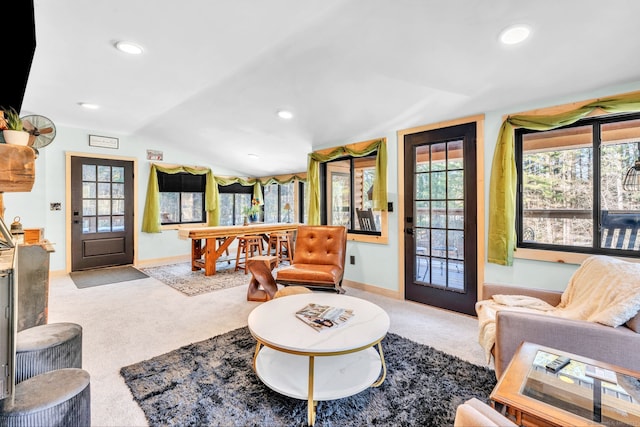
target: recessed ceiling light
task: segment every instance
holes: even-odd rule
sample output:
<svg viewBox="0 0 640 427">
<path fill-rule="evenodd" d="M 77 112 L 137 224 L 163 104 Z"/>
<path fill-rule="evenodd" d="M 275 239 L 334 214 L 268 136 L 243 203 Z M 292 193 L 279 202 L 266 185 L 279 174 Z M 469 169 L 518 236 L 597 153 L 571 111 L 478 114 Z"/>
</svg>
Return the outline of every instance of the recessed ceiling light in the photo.
<svg viewBox="0 0 640 427">
<path fill-rule="evenodd" d="M 293 114 L 289 111 L 285 110 L 281 110 L 277 113 L 280 118 L 285 119 L 289 119 L 293 118 Z"/>
<path fill-rule="evenodd" d="M 83 108 L 90 109 L 96 109 L 100 108 L 98 105 L 89 103 L 81 102 L 80 102 L 77 104 L 83 107 Z"/>
<path fill-rule="evenodd" d="M 129 42 L 124 41 L 120 41 L 115 43 L 115 47 L 119 50 L 126 53 L 136 55 L 142 54 L 143 53 L 143 49 L 139 45 Z"/>
<path fill-rule="evenodd" d="M 529 37 L 531 31 L 529 27 L 524 25 L 515 25 L 507 28 L 500 33 L 500 41 L 504 44 L 511 45 L 521 43 Z"/>
</svg>

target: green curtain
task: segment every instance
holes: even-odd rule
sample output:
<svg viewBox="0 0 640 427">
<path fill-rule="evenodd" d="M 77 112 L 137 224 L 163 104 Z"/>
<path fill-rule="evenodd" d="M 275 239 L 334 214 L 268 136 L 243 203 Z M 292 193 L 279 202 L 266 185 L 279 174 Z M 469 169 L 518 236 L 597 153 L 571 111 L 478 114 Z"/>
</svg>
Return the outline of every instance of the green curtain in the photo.
<svg viewBox="0 0 640 427">
<path fill-rule="evenodd" d="M 489 206 L 488 257 L 488 262 L 508 266 L 513 265 L 513 255 L 516 243 L 515 222 L 517 174 L 514 153 L 514 128 L 519 127 L 528 129 L 544 131 L 571 124 L 587 116 L 595 110 L 600 109 L 608 113 L 640 112 L 640 92 L 604 98 L 594 101 L 574 110 L 554 115 L 518 115 L 508 117 L 503 123 L 499 132 L 491 170 Z"/>
<path fill-rule="evenodd" d="M 152 163 L 150 172 L 142 224 L 142 231 L 149 233 L 157 233 L 161 232 L 159 187 L 157 177 L 157 171 L 170 174 L 184 172 L 195 175 L 201 175 L 206 174 L 205 205 L 205 209 L 208 213 L 208 224 L 213 225 L 217 224 L 219 219 L 219 210 L 217 207 L 219 203 L 218 196 L 217 187 L 214 183 L 213 175 L 210 169 L 196 168 L 185 166 L 166 167 Z"/>
<path fill-rule="evenodd" d="M 270 177 L 263 177 L 259 178 L 262 185 L 265 186 L 272 184 L 277 184 L 282 185 L 297 181 L 302 182 L 306 182 L 306 177 L 301 176 L 296 174 L 292 174 L 286 178 Z"/>
<path fill-rule="evenodd" d="M 308 169 L 307 178 L 309 195 L 308 214 L 308 223 L 311 225 L 320 225 L 320 191 L 319 168 L 320 163 L 330 161 L 344 156 L 363 157 L 377 151 L 375 174 L 373 186 L 374 191 L 372 197 L 373 209 L 387 211 L 387 154 L 385 140 L 378 140 L 370 144 L 361 150 L 355 150 L 345 146 L 337 147 L 329 153 L 325 155 L 317 152 L 310 153 L 308 159 Z"/>
<path fill-rule="evenodd" d="M 219 185 L 225 186 L 237 183 L 243 186 L 253 186 L 253 191 L 252 198 L 258 201 L 259 205 L 263 205 L 264 203 L 262 193 L 262 189 L 261 184 L 259 179 L 253 178 L 246 178 L 248 179 L 237 177 L 226 178 L 220 177 L 215 177 L 215 182 Z M 217 192 L 217 185 L 216 190 Z M 219 204 L 219 198 L 218 201 Z"/>
</svg>

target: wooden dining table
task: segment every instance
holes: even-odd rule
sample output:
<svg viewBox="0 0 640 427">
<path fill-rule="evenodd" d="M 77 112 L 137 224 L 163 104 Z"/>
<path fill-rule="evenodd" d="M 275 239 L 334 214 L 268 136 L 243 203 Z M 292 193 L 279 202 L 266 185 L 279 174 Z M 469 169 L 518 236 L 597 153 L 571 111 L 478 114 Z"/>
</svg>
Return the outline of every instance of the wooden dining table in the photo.
<svg viewBox="0 0 640 427">
<path fill-rule="evenodd" d="M 210 276 L 216 274 L 216 263 L 223 253 L 228 250 L 229 246 L 237 236 L 260 235 L 268 242 L 269 234 L 275 232 L 296 232 L 299 225 L 298 223 L 251 223 L 247 225 L 192 227 L 181 227 L 178 232 L 179 238 L 192 240 L 191 249 L 191 261 L 192 271 L 197 271 L 204 268 L 205 276 Z M 219 245 L 218 239 L 223 239 Z"/>
</svg>

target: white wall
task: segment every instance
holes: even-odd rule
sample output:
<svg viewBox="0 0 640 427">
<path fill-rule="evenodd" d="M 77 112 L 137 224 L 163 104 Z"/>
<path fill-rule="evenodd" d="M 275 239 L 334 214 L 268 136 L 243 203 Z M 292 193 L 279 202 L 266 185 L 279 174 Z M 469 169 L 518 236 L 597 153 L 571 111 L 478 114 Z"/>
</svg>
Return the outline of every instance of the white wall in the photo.
<svg viewBox="0 0 640 427">
<path fill-rule="evenodd" d="M 138 261 L 143 262 L 162 258 L 189 255 L 190 242 L 178 239 L 175 231 L 168 231 L 158 234 L 139 233 L 146 192 L 150 161 L 146 161 L 146 149 L 163 150 L 165 163 L 209 166 L 215 174 L 236 175 L 234 171 L 223 170 L 213 162 L 207 163 L 198 156 L 180 151 L 179 145 L 169 147 L 158 145 L 153 141 L 113 134 L 106 135 L 119 138 L 119 150 L 88 147 L 88 135 L 105 133 L 65 127 L 58 125 L 56 138 L 51 145 L 42 149 L 39 157 L 36 161 L 36 182 L 31 193 L 5 193 L 4 200 L 6 208 L 5 219 L 8 224 L 19 214 L 24 228 L 45 227 L 45 237 L 55 244 L 56 252 L 51 255 L 51 271 L 64 270 L 66 266 L 66 257 L 65 188 L 65 151 L 113 156 L 134 157 L 138 159 L 138 216 L 137 220 L 138 240 Z M 398 271 L 399 234 L 397 213 L 398 201 L 398 151 L 396 129 L 389 129 L 385 134 L 374 137 L 386 137 L 388 144 L 388 197 L 396 209 L 389 216 L 389 243 L 385 245 L 367 243 L 349 242 L 347 249 L 346 279 L 390 290 L 399 290 Z M 485 264 L 485 282 L 563 290 L 577 265 L 571 265 L 516 259 L 512 267 Z M 485 113 L 485 161 L 486 205 L 488 210 L 489 176 L 495 144 L 503 115 L 640 90 L 640 81 L 554 99 L 542 100 L 538 102 Z M 62 202 L 63 211 L 49 211 L 49 202 Z M 347 258 L 352 255 L 357 259 L 355 265 L 349 265 Z M 414 124 L 418 126 L 430 124 L 429 118 L 425 117 L 424 122 Z M 345 145 L 359 141 L 344 141 Z"/>
</svg>

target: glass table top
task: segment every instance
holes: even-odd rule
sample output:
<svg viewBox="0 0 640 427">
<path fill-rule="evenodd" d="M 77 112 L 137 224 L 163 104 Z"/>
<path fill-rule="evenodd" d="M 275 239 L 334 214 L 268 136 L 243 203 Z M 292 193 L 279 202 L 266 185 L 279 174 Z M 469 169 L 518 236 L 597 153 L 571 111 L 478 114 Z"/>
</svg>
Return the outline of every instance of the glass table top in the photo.
<svg viewBox="0 0 640 427">
<path fill-rule="evenodd" d="M 521 392 L 524 395 L 595 422 L 610 426 L 640 426 L 640 379 L 596 366 L 586 364 L 576 360 L 570 360 L 569 364 L 558 371 L 554 372 L 546 367 L 548 363 L 560 356 L 539 350 L 523 384 Z"/>
</svg>

